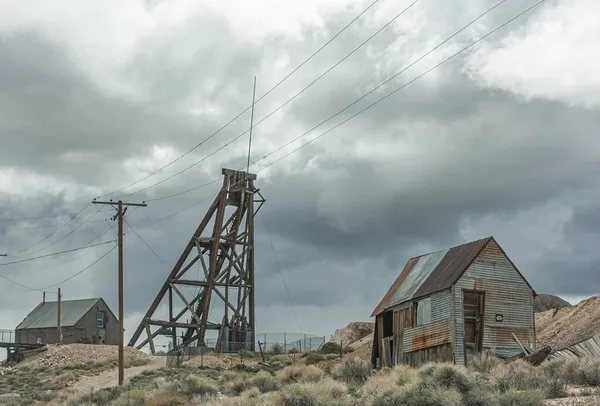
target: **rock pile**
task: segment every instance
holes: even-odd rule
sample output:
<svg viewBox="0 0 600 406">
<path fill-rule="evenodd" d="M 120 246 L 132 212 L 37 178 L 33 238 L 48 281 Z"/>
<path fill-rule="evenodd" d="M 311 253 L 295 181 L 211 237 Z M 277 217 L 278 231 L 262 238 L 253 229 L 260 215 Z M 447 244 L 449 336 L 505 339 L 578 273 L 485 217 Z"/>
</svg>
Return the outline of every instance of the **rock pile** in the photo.
<svg viewBox="0 0 600 406">
<path fill-rule="evenodd" d="M 535 314 L 535 321 L 537 344 L 538 349 L 547 345 L 555 349 L 561 349 L 577 343 L 586 339 L 592 336 L 600 334 L 600 297 L 596 296 L 582 301 L 575 306 L 551 309 L 544 312 Z"/>
<path fill-rule="evenodd" d="M 26 365 L 36 367 L 49 367 L 80 364 L 91 362 L 101 363 L 115 361 L 118 359 L 118 347 L 114 345 L 69 344 L 67 345 L 48 345 L 46 351 L 28 358 L 23 362 L 18 365 L 21 366 Z M 149 355 L 130 347 L 125 347 L 125 359 L 133 357 L 144 358 L 149 358 Z"/>
</svg>

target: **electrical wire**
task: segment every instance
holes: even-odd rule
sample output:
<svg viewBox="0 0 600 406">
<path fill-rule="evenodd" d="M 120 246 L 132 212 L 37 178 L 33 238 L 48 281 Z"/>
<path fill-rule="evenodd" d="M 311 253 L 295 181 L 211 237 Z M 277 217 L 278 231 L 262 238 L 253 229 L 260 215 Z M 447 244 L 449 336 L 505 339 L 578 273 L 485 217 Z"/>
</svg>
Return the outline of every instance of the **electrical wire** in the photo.
<svg viewBox="0 0 600 406">
<path fill-rule="evenodd" d="M 41 248 L 32 252 L 31 251 L 31 255 L 45 250 L 57 244 L 65 239 L 71 235 L 75 232 L 85 224 L 87 223 L 94 217 L 103 209 L 99 207 L 99 209 L 85 220 L 82 222 L 78 223 L 78 225 L 66 234 L 57 240 L 43 248 Z"/>
<path fill-rule="evenodd" d="M 115 241 L 113 240 L 108 241 L 92 245 L 84 246 L 76 248 L 55 253 L 34 257 L 4 263 L 0 263 L 0 267 L 2 267 L 19 263 L 26 262 L 42 258 L 54 256 L 71 252 L 77 251 L 94 247 L 107 244 Z"/>
<path fill-rule="evenodd" d="M 100 197 L 118 193 L 127 189 L 151 177 L 185 157 L 211 139 L 253 107 L 250 105 L 242 111 L 228 122 L 198 144 L 178 157 L 174 160 L 134 182 L 126 186 L 105 194 Z M 295 68 L 287 75 L 258 99 L 254 104 L 258 103 L 277 88 L 294 74 L 338 37 L 348 28 L 361 17 L 380 0 L 375 0 L 363 10 L 323 45 L 314 52 L 298 66 Z"/>
<path fill-rule="evenodd" d="M 349 109 L 403 73 L 435 51 L 486 15 L 504 3 L 509 0 L 502 0 L 485 11 L 474 19 L 418 58 L 396 73 L 336 113 L 327 118 L 292 140 L 276 149 L 259 159 L 253 161 L 251 165 L 255 165 L 258 162 L 263 160 L 286 147 L 320 127 Z M 188 189 L 180 192 L 147 200 L 149 202 L 162 200 L 182 195 L 203 188 L 219 181 L 219 178 L 212 181 L 193 188 Z M 437 67 L 439 64 L 424 74 L 420 76 L 396 91 L 400 90 Z M 446 59 L 442 64 L 448 61 Z M 242 171 L 244 168 L 240 168 Z"/>
<path fill-rule="evenodd" d="M 411 80 L 378 100 L 345 120 L 287 154 L 272 162 L 257 171 L 257 173 L 271 166 L 330 132 L 383 101 L 412 83 L 434 70 L 501 29 L 515 20 L 532 10 L 547 0 L 541 0 L 531 6 L 496 28 L 485 35 L 474 41 L 457 52 Z M 289 145 L 332 118 L 340 114 L 370 94 L 376 89 L 381 87 L 431 53 L 500 5 L 508 0 L 503 0 L 490 8 L 459 30 L 402 70 L 353 103 L 305 133 L 280 147 L 252 163 L 253 165 Z M 150 227 L 169 218 L 181 213 L 211 198 L 213 196 L 207 196 L 188 206 L 144 226 L 144 228 Z M 209 185 L 218 181 L 220 179 L 216 179 L 208 183 L 178 193 L 177 196 L 179 196 Z M 245 178 L 238 181 L 236 185 L 247 179 Z"/>
<path fill-rule="evenodd" d="M 60 226 L 62 225 L 58 224 L 55 224 L 51 225 L 45 225 L 29 227 L 16 228 L 12 228 L 0 229 L 0 232 L 6 232 L 30 230 L 61 227 Z M 91 220 L 87 222 L 89 223 L 93 223 L 102 222 L 105 220 Z M 75 222 L 77 223 L 72 223 L 75 224 L 82 224 L 82 222 Z"/>
<path fill-rule="evenodd" d="M 23 287 L 27 289 L 27 291 L 40 291 L 54 287 L 59 285 L 67 281 L 72 279 L 86 271 L 97 263 L 105 257 L 117 247 L 117 245 L 115 245 L 107 252 L 102 256 L 82 270 L 59 282 L 53 285 L 38 289 L 29 287 L 25 285 L 19 283 L 1 274 L 0 273 L 0 277 L 18 286 Z M 106 230 L 84 244 L 85 245 L 89 244 L 102 236 L 112 229 L 117 225 L 115 223 Z M 139 207 L 134 207 L 124 218 L 124 219 L 136 210 Z M 81 255 L 64 262 L 63 264 L 77 258 L 81 257 Z M 104 243 L 95 245 L 95 246 L 105 244 L 111 241 L 109 241 Z"/>
<path fill-rule="evenodd" d="M 19 251 L 16 251 L 19 253 L 30 250 L 45 241 L 49 238 L 55 234 L 67 225 L 78 216 L 88 207 L 93 203 L 89 202 L 85 205 L 85 206 L 65 223 L 61 225 L 58 229 L 51 233 L 46 236 L 36 243 L 31 246 Z"/>
<path fill-rule="evenodd" d="M 323 72 L 302 89 L 282 104 L 273 110 L 255 124 L 232 139 L 208 155 L 177 172 L 163 179 L 148 186 L 121 196 L 120 199 L 122 199 L 151 189 L 176 177 L 198 165 L 216 154 L 244 136 L 273 115 L 289 104 L 342 63 L 355 53 L 394 22 L 417 3 L 420 0 L 414 0 L 413 2 L 397 14 L 390 20 L 369 37 L 365 40 L 332 66 Z M 155 199 L 147 199 L 148 202 L 152 201 L 161 200 L 166 197 Z"/>
<path fill-rule="evenodd" d="M 124 221 L 128 226 L 150 251 L 168 271 L 170 268 L 160 257 L 155 251 L 135 229 L 124 219 Z"/>
<path fill-rule="evenodd" d="M 72 279 L 86 271 L 96 264 L 105 257 L 117 247 L 116 243 L 112 248 L 103 255 L 97 259 L 89 265 L 80 271 L 61 281 L 55 284 L 41 288 L 33 288 L 20 283 L 13 280 L 1 274 L 0 273 L 0 278 L 7 280 L 9 282 L 26 289 L 28 291 L 33 291 L 42 292 L 47 289 L 60 285 Z"/>
</svg>

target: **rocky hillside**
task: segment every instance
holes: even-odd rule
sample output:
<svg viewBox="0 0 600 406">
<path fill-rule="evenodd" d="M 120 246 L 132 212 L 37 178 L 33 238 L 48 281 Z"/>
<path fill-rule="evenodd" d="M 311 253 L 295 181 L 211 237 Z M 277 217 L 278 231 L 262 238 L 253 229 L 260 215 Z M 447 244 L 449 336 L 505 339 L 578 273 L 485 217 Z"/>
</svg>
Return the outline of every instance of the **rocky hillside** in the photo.
<svg viewBox="0 0 600 406">
<path fill-rule="evenodd" d="M 556 308 L 535 314 L 537 344 L 538 348 L 545 345 L 549 345 L 554 349 L 560 349 L 575 344 L 588 338 L 591 336 L 600 334 L 600 297 L 596 296 L 582 301 L 575 306 Z"/>
<path fill-rule="evenodd" d="M 543 312 L 552 309 L 562 308 L 567 307 L 571 307 L 572 305 L 558 296 L 547 294 L 539 294 L 534 300 L 534 313 Z"/>
</svg>

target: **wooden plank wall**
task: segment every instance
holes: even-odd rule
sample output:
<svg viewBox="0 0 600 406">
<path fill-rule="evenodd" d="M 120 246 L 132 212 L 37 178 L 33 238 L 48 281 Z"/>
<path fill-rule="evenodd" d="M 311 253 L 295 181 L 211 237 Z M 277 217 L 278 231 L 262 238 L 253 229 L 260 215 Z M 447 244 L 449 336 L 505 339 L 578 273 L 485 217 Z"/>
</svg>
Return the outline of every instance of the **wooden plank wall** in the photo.
<svg viewBox="0 0 600 406">
<path fill-rule="evenodd" d="M 415 367 L 420 366 L 428 362 L 453 362 L 453 358 L 452 347 L 450 343 L 438 346 L 431 347 L 411 352 L 405 353 L 403 355 L 402 363 Z"/>
</svg>

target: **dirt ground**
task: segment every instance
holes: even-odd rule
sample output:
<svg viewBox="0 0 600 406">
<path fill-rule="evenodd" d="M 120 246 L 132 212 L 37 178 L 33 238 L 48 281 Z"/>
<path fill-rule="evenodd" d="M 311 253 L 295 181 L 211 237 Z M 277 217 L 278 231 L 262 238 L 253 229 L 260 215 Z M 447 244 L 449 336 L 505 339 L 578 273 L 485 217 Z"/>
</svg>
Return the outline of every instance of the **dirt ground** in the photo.
<svg viewBox="0 0 600 406">
<path fill-rule="evenodd" d="M 537 344 L 538 348 L 549 344 L 553 349 L 561 349 L 586 339 L 593 335 L 600 334 L 600 297 L 592 297 L 582 301 L 575 306 L 549 310 L 535 315 L 535 320 Z"/>
<path fill-rule="evenodd" d="M 90 392 L 112 387 L 117 386 L 118 382 L 118 371 L 117 367 L 94 376 L 84 377 L 70 387 L 66 388 L 61 391 L 62 394 L 68 394 L 69 396 L 78 397 Z M 124 372 L 124 384 L 127 384 L 131 378 L 145 371 L 153 370 L 165 367 L 166 363 L 166 357 L 162 356 L 153 357 L 148 356 L 151 360 L 150 364 L 134 367 L 126 368 Z M 57 405 L 61 403 L 50 402 L 49 405 Z"/>
</svg>

